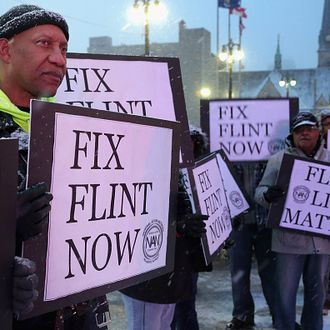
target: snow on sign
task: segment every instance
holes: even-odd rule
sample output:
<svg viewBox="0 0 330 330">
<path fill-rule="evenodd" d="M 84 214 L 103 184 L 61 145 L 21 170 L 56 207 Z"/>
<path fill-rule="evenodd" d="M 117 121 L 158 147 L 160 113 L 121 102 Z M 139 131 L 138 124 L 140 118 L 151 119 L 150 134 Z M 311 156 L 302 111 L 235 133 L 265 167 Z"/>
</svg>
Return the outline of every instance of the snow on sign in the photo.
<svg viewBox="0 0 330 330">
<path fill-rule="evenodd" d="M 287 186 L 286 198 L 280 203 L 272 205 L 270 210 L 269 219 L 274 219 L 271 225 L 277 227 L 285 228 L 314 233 L 329 237 L 330 227 L 330 217 L 329 213 L 330 201 L 330 167 L 329 163 L 314 161 L 290 155 L 284 154 L 277 184 L 283 187 Z"/>
<path fill-rule="evenodd" d="M 211 259 L 221 247 L 224 242 L 228 237 L 232 229 L 229 209 L 225 193 L 223 182 L 215 154 L 214 154 L 197 162 L 195 167 L 191 169 L 195 189 L 192 191 L 197 195 L 195 200 L 198 200 L 198 206 L 200 213 L 209 215 L 209 218 L 206 222 L 206 227 L 207 231 L 205 237 L 202 238 L 202 242 L 205 260 L 207 264 L 211 261 Z"/>
<path fill-rule="evenodd" d="M 46 242 L 41 249 L 41 241 L 26 242 L 25 253 L 34 260 L 39 258 L 38 269 L 43 269 L 44 273 L 40 275 L 41 281 L 44 285 L 43 292 L 39 293 L 39 303 L 45 305 L 35 309 L 35 313 L 40 313 L 57 306 L 67 306 L 88 297 L 95 297 L 115 289 L 122 288 L 159 275 L 171 271 L 173 264 L 173 241 L 175 237 L 174 227 L 169 225 L 169 219 L 173 218 L 172 207 L 178 179 L 178 123 L 136 116 L 129 116 L 106 111 L 98 111 L 64 105 L 33 101 L 32 112 L 28 184 L 46 181 L 54 197 L 49 218 L 48 232 L 42 235 Z M 59 302 L 65 297 L 65 302 Z"/>
<path fill-rule="evenodd" d="M 298 111 L 297 103 L 298 99 L 235 99 L 231 100 L 202 100 L 201 105 L 202 129 L 209 134 L 211 152 L 223 149 L 230 161 L 256 161 L 267 160 L 271 155 L 284 148 L 284 141 L 289 132 L 289 125 L 290 117 L 293 113 Z"/>
<path fill-rule="evenodd" d="M 179 60 L 175 58 L 145 57 L 113 55 L 85 54 L 73 54 L 68 54 L 67 63 L 67 72 L 57 92 L 56 97 L 57 102 L 65 103 L 71 105 L 134 115 L 180 122 L 181 134 L 180 143 L 181 147 L 180 162 L 187 166 L 193 164 L 193 156 L 189 133 L 189 129 L 182 84 Z"/>
</svg>

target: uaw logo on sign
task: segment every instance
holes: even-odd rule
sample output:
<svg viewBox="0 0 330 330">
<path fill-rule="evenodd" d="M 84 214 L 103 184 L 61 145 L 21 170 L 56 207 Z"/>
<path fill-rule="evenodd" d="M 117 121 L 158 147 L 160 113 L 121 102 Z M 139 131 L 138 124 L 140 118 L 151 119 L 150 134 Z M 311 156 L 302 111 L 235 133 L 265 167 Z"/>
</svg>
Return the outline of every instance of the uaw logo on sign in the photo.
<svg viewBox="0 0 330 330">
<path fill-rule="evenodd" d="M 283 140 L 279 139 L 273 139 L 268 142 L 268 150 L 270 154 L 271 155 L 272 155 L 284 149 L 285 147 L 285 142 Z"/>
<path fill-rule="evenodd" d="M 297 185 L 293 190 L 293 197 L 295 201 L 295 202 L 300 203 L 304 203 L 307 201 L 310 194 L 310 190 L 305 186 L 301 185 Z"/>
<path fill-rule="evenodd" d="M 236 191 L 232 191 L 229 195 L 229 199 L 234 206 L 238 209 L 240 209 L 244 206 L 243 199 L 240 193 Z"/>
<path fill-rule="evenodd" d="M 226 207 L 224 207 L 221 217 L 224 221 L 224 222 L 226 225 L 227 229 L 230 229 L 231 227 L 231 219 L 229 209 Z"/>
<path fill-rule="evenodd" d="M 144 260 L 149 263 L 153 262 L 158 259 L 160 250 L 162 246 L 163 242 L 163 231 L 164 233 L 163 225 L 160 221 L 155 219 L 156 220 L 153 220 L 148 224 L 144 230 L 143 235 L 143 248 Z"/>
</svg>

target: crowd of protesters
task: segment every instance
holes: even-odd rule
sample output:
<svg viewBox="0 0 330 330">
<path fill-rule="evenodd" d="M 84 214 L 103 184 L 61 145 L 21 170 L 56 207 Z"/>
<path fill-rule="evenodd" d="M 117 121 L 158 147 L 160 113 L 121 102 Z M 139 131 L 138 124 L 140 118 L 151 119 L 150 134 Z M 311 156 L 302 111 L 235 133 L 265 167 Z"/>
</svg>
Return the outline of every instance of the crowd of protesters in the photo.
<svg viewBox="0 0 330 330">
<path fill-rule="evenodd" d="M 301 112 L 291 122 L 290 133 L 286 140 L 286 148 L 271 157 L 268 162 L 251 165 L 236 165 L 236 172 L 251 198 L 255 198 L 256 203 L 250 212 L 233 219 L 233 229 L 230 239 L 233 243 L 229 250 L 232 281 L 233 317 L 225 329 L 251 329 L 255 326 L 254 317 L 255 309 L 250 286 L 250 279 L 253 256 L 257 259 L 259 276 L 275 330 L 322 330 L 322 314 L 329 305 L 328 295 L 330 239 L 316 235 L 293 232 L 283 228 L 267 229 L 267 210 L 273 202 L 285 198 L 285 189 L 275 184 L 284 153 L 329 162 L 330 153 L 327 149 L 327 133 L 330 126 L 330 111 L 323 111 L 319 120 L 310 112 Z M 16 220 L 17 255 L 13 261 L 13 278 L 12 305 L 15 329 L 96 329 L 95 314 L 101 299 L 86 302 L 22 321 L 16 319 L 20 314 L 30 312 L 37 297 L 37 279 L 33 261 L 19 257 L 22 242 L 38 234 L 46 224 L 52 198 L 44 182 L 25 189 L 30 112 L 30 99 L 49 98 L 54 96 L 66 72 L 66 55 L 69 37 L 69 28 L 64 18 L 60 15 L 32 5 L 19 5 L 0 16 L 0 138 L 19 137 L 19 175 Z M 175 264 L 173 272 L 121 290 L 128 322 L 128 330 L 199 329 L 195 304 L 199 271 L 212 271 L 212 265 L 206 265 L 202 256 L 200 238 L 206 231 L 205 227 L 206 215 L 193 214 L 189 199 L 183 185 L 180 180 L 177 198 L 178 206 L 177 218 L 170 220 L 176 222 Z M 206 138 L 200 130 L 191 130 L 191 137 L 194 148 L 195 160 L 205 155 Z M 301 277 L 304 285 L 304 302 L 301 319 L 296 321 L 296 295 Z"/>
</svg>

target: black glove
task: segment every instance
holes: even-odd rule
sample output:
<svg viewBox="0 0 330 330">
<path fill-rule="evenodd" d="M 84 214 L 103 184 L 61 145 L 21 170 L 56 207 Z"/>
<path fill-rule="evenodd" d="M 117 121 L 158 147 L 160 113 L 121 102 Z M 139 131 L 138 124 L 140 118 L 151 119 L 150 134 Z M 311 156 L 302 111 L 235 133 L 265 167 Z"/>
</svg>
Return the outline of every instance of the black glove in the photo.
<svg viewBox="0 0 330 330">
<path fill-rule="evenodd" d="M 199 238 L 203 235 L 202 234 L 206 233 L 206 225 L 204 221 L 208 219 L 209 217 L 208 215 L 196 214 L 188 214 L 186 215 L 185 216 L 185 221 L 183 225 L 183 231 L 184 235 L 190 237 L 195 238 Z"/>
<path fill-rule="evenodd" d="M 227 250 L 231 248 L 231 247 L 235 245 L 235 241 L 232 238 L 228 237 L 223 244 L 223 249 Z"/>
<path fill-rule="evenodd" d="M 270 203 L 274 202 L 278 200 L 283 196 L 285 195 L 285 194 L 284 190 L 280 187 L 276 185 L 272 186 L 271 185 L 265 193 L 264 192 L 264 197 L 267 202 Z"/>
<path fill-rule="evenodd" d="M 206 225 L 204 221 L 208 219 L 207 215 L 196 214 L 192 214 L 192 210 L 191 205 L 188 194 L 184 191 L 178 191 L 177 218 L 178 218 L 177 225 L 177 232 L 185 236 L 196 238 L 200 238 L 202 234 L 206 232 Z"/>
<path fill-rule="evenodd" d="M 232 221 L 232 229 L 236 231 L 239 230 L 239 229 L 242 224 L 242 218 L 239 214 L 238 216 L 233 217 L 231 221 Z"/>
<path fill-rule="evenodd" d="M 17 228 L 16 230 L 18 238 L 22 240 L 25 240 L 36 235 L 40 233 L 44 224 L 51 207 L 49 203 L 53 198 L 52 194 L 46 192 L 47 190 L 47 185 L 44 183 L 39 183 L 29 188 L 22 192 L 18 193 L 17 199 L 16 214 L 16 222 Z"/>
<path fill-rule="evenodd" d="M 17 315 L 21 313 L 23 314 L 31 311 L 34 306 L 33 302 L 37 299 L 38 293 L 36 289 L 38 284 L 38 278 L 35 273 L 36 267 L 34 262 L 28 259 L 19 257 L 14 258 L 13 280 L 12 303 L 13 312 Z"/>
</svg>

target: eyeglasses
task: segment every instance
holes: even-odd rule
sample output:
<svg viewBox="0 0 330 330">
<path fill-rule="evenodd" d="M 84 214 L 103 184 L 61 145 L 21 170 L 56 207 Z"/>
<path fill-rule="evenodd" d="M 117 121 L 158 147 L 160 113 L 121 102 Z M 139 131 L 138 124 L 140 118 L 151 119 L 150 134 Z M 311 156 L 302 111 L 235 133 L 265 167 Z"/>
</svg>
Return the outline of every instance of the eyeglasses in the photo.
<svg viewBox="0 0 330 330">
<path fill-rule="evenodd" d="M 300 126 L 294 129 L 294 133 L 299 134 L 303 133 L 304 131 L 308 132 L 312 132 L 319 129 L 318 128 L 317 126 L 307 125 L 304 125 Z"/>
</svg>

